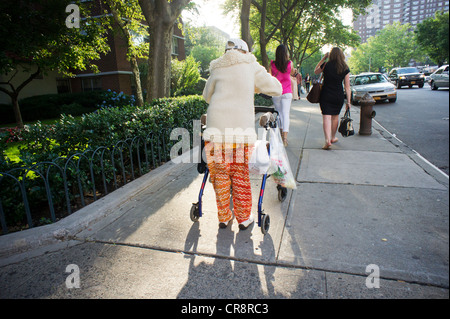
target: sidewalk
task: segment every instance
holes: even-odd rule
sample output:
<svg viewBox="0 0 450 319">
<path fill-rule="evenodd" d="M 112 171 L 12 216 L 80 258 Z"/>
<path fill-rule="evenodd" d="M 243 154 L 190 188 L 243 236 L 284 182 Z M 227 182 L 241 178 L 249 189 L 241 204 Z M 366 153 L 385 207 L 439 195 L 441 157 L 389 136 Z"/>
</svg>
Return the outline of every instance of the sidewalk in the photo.
<svg viewBox="0 0 450 319">
<path fill-rule="evenodd" d="M 288 152 L 291 166 L 297 173 L 297 190 L 289 192 L 285 203 L 278 202 L 276 186 L 269 178 L 262 206 L 271 219 L 270 233 L 264 236 L 256 224 L 250 229 L 240 232 L 236 222 L 226 229 L 218 229 L 214 191 L 208 182 L 203 198 L 203 216 L 197 224 L 190 221 L 189 214 L 192 203 L 196 203 L 203 176 L 197 173 L 196 164 L 178 164 L 168 163 L 55 224 L 0 237 L 0 298 L 234 298 L 449 298 L 449 179 L 374 122 L 372 136 L 341 137 L 329 152 L 323 150 L 322 120 L 318 105 L 311 104 L 303 99 L 292 104 Z M 67 289 L 66 284 L 66 266 L 76 264 L 80 272 L 80 288 Z M 377 265 L 380 277 L 379 288 L 367 288 L 366 279 L 373 271 L 365 268 L 369 265 Z M 252 175 L 255 216 L 261 177 Z M 352 107 L 355 131 L 359 130 L 359 109 Z"/>
</svg>

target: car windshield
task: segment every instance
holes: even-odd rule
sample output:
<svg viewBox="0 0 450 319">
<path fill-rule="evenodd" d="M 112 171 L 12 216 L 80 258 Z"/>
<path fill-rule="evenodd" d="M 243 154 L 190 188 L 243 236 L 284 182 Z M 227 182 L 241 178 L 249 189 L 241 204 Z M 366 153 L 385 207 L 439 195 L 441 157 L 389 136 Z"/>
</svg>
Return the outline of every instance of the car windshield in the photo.
<svg viewBox="0 0 450 319">
<path fill-rule="evenodd" d="M 413 67 L 409 68 L 406 68 L 398 69 L 398 74 L 416 73 L 419 73 L 418 69 Z"/>
<path fill-rule="evenodd" d="M 371 74 L 373 75 L 368 75 L 360 76 L 356 77 L 354 81 L 354 85 L 364 85 L 371 84 L 388 82 L 386 78 L 381 74 Z"/>
</svg>

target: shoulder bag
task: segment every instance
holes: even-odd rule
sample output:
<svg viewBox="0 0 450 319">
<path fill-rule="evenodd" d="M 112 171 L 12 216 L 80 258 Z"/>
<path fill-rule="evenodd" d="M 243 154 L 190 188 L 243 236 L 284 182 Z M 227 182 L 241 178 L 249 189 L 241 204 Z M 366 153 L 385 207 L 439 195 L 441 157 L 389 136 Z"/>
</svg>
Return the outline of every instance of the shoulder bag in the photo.
<svg viewBox="0 0 450 319">
<path fill-rule="evenodd" d="M 318 82 L 313 84 L 313 85 L 308 94 L 306 98 L 311 103 L 319 103 L 320 101 L 320 97 L 322 86 L 323 72 Z"/>
</svg>

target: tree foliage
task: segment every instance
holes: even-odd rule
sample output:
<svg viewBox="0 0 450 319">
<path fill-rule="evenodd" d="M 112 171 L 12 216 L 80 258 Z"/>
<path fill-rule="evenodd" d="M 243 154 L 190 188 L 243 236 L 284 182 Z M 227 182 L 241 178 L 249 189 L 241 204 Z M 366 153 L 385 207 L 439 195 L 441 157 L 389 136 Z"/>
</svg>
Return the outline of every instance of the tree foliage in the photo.
<svg viewBox="0 0 450 319">
<path fill-rule="evenodd" d="M 282 23 L 277 33 L 274 37 L 279 43 L 283 43 L 287 45 L 292 60 L 296 61 L 298 65 L 315 53 L 320 51 L 324 46 L 338 46 L 343 48 L 355 46 L 359 44 L 360 38 L 352 28 L 343 24 L 339 16 L 340 9 L 351 5 L 344 1 L 332 1 L 312 2 L 304 1 L 302 6 L 295 7 L 287 18 Z"/>
<path fill-rule="evenodd" d="M 75 1 L 65 0 L 24 0 L 20 1 L 0 1 L 0 8 L 0 66 L 0 73 L 4 74 L 8 81 L 1 82 L 0 91 L 9 95 L 12 101 L 18 126 L 23 128 L 23 124 L 18 103 L 18 95 L 23 88 L 41 73 L 45 73 L 51 70 L 55 70 L 66 76 L 73 76 L 73 71 L 90 69 L 98 71 L 94 61 L 100 59 L 100 54 L 105 53 L 109 50 L 106 39 L 106 21 L 100 22 L 89 17 L 89 6 L 85 5 L 80 5 L 80 16 L 84 18 L 80 23 L 80 28 L 67 28 L 66 23 L 67 16 L 66 7 Z M 15 82 L 14 78 L 21 69 L 31 75 L 26 80 L 20 83 Z M 80 0 L 74 3 L 81 4 Z"/>
<path fill-rule="evenodd" d="M 94 61 L 99 59 L 101 53 L 106 53 L 109 49 L 106 40 L 106 21 L 93 20 L 89 15 L 90 8 L 86 5 L 81 5 L 80 1 L 74 1 L 79 5 L 81 18 L 80 28 L 67 28 L 66 19 L 69 13 L 65 12 L 67 5 L 75 2 L 70 0 L 24 0 L 22 1 L 1 1 L 0 6 L 0 46 L 2 50 L 0 54 L 0 72 L 4 74 L 16 69 L 17 65 L 36 66 L 43 72 L 50 70 L 54 70 L 71 77 L 73 69 L 82 70 L 90 69 L 97 70 Z"/>
<path fill-rule="evenodd" d="M 173 59 L 172 62 L 171 81 L 172 95 L 175 96 L 189 95 L 189 93 L 194 92 L 196 86 L 200 79 L 200 75 L 199 68 L 200 63 L 195 60 L 193 56 L 189 56 L 183 61 L 178 61 L 177 59 Z"/>
<path fill-rule="evenodd" d="M 352 10 L 355 16 L 362 12 L 372 2 L 368 0 L 325 0 L 321 1 L 305 0 L 251 0 L 251 4 L 249 21 L 251 34 L 258 46 L 257 50 L 260 54 L 263 65 L 269 67 L 269 54 L 268 49 L 282 43 L 288 46 L 292 58 L 299 64 L 319 50 L 325 45 L 350 46 L 355 45 L 360 39 L 350 27 L 343 25 L 339 18 L 340 10 L 345 8 Z M 227 0 L 225 5 L 227 11 L 245 9 L 241 1 Z M 246 21 L 245 17 L 241 17 L 241 22 Z M 241 15 L 247 13 L 243 11 Z"/>
<path fill-rule="evenodd" d="M 200 69 L 202 77 L 206 78 L 209 74 L 209 66 L 211 61 L 220 57 L 223 53 L 225 43 L 214 35 L 210 28 L 206 27 L 195 27 L 188 23 L 185 28 L 185 45 L 186 55 L 192 56 L 196 61 L 200 62 Z"/>
<path fill-rule="evenodd" d="M 420 60 L 424 55 L 418 47 L 414 34 L 411 30 L 411 24 L 402 24 L 395 22 L 378 31 L 374 37 L 370 37 L 367 42 L 362 44 L 356 48 L 349 60 L 349 64 L 350 68 L 354 74 L 370 71 L 380 71 L 383 69 L 389 69 L 402 66 L 407 66 L 411 59 Z"/>
<path fill-rule="evenodd" d="M 417 36 L 417 41 L 430 58 L 436 61 L 441 66 L 446 60 L 448 63 L 449 53 L 449 12 L 436 11 L 435 17 L 433 17 L 426 19 L 417 25 L 415 32 Z"/>
</svg>

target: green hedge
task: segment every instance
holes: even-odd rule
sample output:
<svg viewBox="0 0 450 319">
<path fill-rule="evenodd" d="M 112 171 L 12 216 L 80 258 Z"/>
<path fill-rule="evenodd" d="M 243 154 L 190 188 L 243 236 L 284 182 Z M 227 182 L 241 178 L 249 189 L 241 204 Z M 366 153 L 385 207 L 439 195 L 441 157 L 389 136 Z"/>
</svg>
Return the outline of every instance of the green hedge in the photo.
<svg viewBox="0 0 450 319">
<path fill-rule="evenodd" d="M 160 143 L 161 136 L 165 136 L 166 143 L 176 143 L 176 141 L 169 142 L 169 134 L 172 129 L 178 127 L 186 128 L 192 132 L 192 120 L 200 119 L 201 115 L 206 112 L 207 105 L 202 96 L 188 96 L 184 97 L 157 99 L 141 108 L 133 106 L 111 107 L 104 107 L 90 113 L 77 118 L 70 115 L 62 115 L 58 123 L 51 125 L 44 125 L 39 122 L 34 125 L 27 125 L 20 133 L 19 155 L 21 162 L 13 162 L 4 156 L 0 156 L 0 172 L 6 172 L 18 167 L 30 167 L 36 163 L 53 161 L 64 167 L 64 161 L 74 154 L 83 152 L 91 156 L 94 150 L 102 146 L 110 149 L 115 146 L 118 142 L 138 136 L 146 137 L 152 134 L 157 140 L 156 144 L 152 142 L 152 155 L 165 159 L 171 144 L 165 147 Z M 5 178 L 0 184 L 0 198 L 6 217 L 7 227 L 16 226 L 20 229 L 26 227 L 26 217 L 20 190 L 15 182 L 9 178 Z M 39 225 L 41 220 L 48 223 L 49 217 L 46 191 L 41 178 L 34 178 L 32 173 L 26 180 L 27 194 L 35 225 Z M 62 175 L 53 167 L 50 179 L 53 201 L 57 211 L 57 218 L 61 218 L 67 214 L 64 190 L 62 183 Z M 75 176 L 75 167 L 68 172 L 70 199 L 73 210 L 80 208 L 80 197 L 77 193 L 78 187 Z M 86 196 L 92 197 L 92 188 L 89 165 L 85 160 L 80 168 L 83 173 L 81 177 Z M 127 151 L 123 152 L 127 173 L 127 181 L 133 168 L 138 173 L 136 157 L 135 150 L 131 153 Z M 93 165 L 98 196 L 102 196 L 101 168 L 98 160 Z M 111 191 L 112 183 L 111 173 L 113 169 L 119 177 L 122 173 L 117 167 L 113 167 L 110 162 L 105 155 L 108 187 Z M 10 139 L 12 133 L 8 131 L 0 131 L 0 148 L 1 154 L 5 154 L 5 148 L 12 144 L 5 142 Z M 24 171 L 17 170 L 13 173 L 20 180 Z M 119 182 L 123 185 L 126 181 L 122 178 Z M 140 152 L 143 159 L 142 146 Z"/>
<path fill-rule="evenodd" d="M 158 134 L 176 127 L 191 128 L 193 119 L 198 119 L 206 111 L 207 105 L 202 96 L 189 96 L 183 97 L 158 99 L 146 104 L 141 108 L 130 106 L 101 108 L 95 111 L 76 118 L 70 115 L 61 115 L 60 121 L 54 125 L 44 125 L 38 124 L 27 126 L 22 133 L 23 145 L 21 149 L 22 158 L 28 166 L 32 163 L 51 159 L 60 156 L 69 156 L 74 153 L 84 151 L 89 148 L 94 149 L 101 146 L 115 145 L 118 141 L 137 136 L 144 136 L 152 132 Z"/>
<path fill-rule="evenodd" d="M 273 103 L 272 99 L 265 98 L 258 94 L 255 94 L 254 99 L 254 104 L 257 106 L 272 106 L 273 104 Z"/>
</svg>

